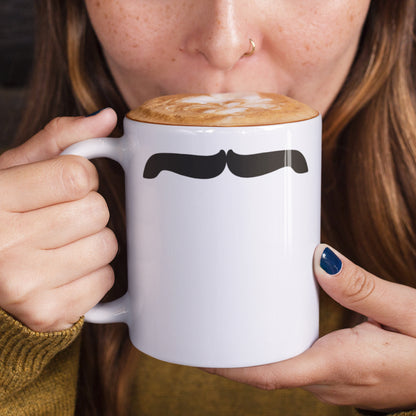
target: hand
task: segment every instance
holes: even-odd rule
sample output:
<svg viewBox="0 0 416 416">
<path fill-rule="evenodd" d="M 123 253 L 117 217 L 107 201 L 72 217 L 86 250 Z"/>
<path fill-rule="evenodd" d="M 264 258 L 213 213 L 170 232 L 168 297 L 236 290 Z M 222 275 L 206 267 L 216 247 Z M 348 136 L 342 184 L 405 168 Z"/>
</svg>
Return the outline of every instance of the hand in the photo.
<svg viewBox="0 0 416 416">
<path fill-rule="evenodd" d="M 96 192 L 98 188 L 98 175 L 92 163 L 78 156 L 59 156 L 63 149 L 76 142 L 89 138 L 109 135 L 115 126 L 117 116 L 113 110 L 107 109 L 91 117 L 66 117 L 54 119 L 42 130 L 21 146 L 3 153 L 0 158 L 0 306 L 34 331 L 54 331 L 68 328 L 101 299 L 112 286 L 114 278 L 110 264 L 117 251 L 117 243 L 114 235 L 106 226 L 109 216 L 107 205 L 102 197 Z"/>
<path fill-rule="evenodd" d="M 326 250 L 321 264 L 321 257 L 326 246 L 320 245 L 315 252 L 314 263 L 315 275 L 320 285 L 329 295 L 346 308 L 356 311 L 368 317 L 368 321 L 352 328 L 335 331 L 317 340 L 309 350 L 291 359 L 268 365 L 246 368 L 206 370 L 212 373 L 265 389 L 276 389 L 301 387 L 309 391 L 325 402 L 338 405 L 351 405 L 365 409 L 383 410 L 416 408 L 416 289 L 383 280 L 363 270 L 334 250 Z"/>
</svg>

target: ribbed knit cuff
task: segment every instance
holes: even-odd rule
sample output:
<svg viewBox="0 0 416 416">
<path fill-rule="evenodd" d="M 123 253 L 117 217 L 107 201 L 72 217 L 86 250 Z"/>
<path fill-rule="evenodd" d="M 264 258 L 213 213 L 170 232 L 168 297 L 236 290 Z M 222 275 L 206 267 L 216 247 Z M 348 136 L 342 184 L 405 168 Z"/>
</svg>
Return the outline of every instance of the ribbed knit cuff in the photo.
<svg viewBox="0 0 416 416">
<path fill-rule="evenodd" d="M 39 375 L 42 370 L 56 354 L 68 347 L 77 337 L 80 333 L 83 325 L 83 318 L 67 330 L 52 332 L 36 332 L 31 330 L 15 319 L 4 311 L 0 309 L 0 398 L 7 391 L 11 391 L 18 390 Z"/>
</svg>

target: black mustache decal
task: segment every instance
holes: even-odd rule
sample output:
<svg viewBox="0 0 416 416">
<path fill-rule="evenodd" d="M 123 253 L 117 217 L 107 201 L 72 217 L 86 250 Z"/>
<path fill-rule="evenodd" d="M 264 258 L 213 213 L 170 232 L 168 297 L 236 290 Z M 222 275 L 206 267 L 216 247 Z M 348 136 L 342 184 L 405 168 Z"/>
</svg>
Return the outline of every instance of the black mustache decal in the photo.
<svg viewBox="0 0 416 416">
<path fill-rule="evenodd" d="M 143 177 L 150 179 L 157 177 L 160 172 L 164 170 L 173 172 L 180 175 L 200 179 L 206 179 L 213 178 L 221 174 L 227 165 L 232 173 L 237 176 L 246 178 L 251 177 L 255 177 L 267 174 L 287 166 L 292 168 L 297 173 L 304 173 L 308 172 L 308 166 L 304 156 L 299 150 L 284 150 L 246 155 L 240 155 L 230 150 L 226 153 L 222 150 L 214 155 L 206 156 L 186 154 L 166 153 L 160 153 L 152 155 L 148 160 L 144 170 Z"/>
<path fill-rule="evenodd" d="M 147 162 L 144 170 L 143 177 L 151 179 L 156 177 L 163 170 L 171 171 L 184 176 L 201 179 L 207 179 L 215 177 L 221 174 L 225 168 L 226 164 L 226 154 L 224 150 L 221 150 L 220 152 L 214 155 L 208 156 L 168 153 L 160 153 L 152 155 Z"/>
</svg>

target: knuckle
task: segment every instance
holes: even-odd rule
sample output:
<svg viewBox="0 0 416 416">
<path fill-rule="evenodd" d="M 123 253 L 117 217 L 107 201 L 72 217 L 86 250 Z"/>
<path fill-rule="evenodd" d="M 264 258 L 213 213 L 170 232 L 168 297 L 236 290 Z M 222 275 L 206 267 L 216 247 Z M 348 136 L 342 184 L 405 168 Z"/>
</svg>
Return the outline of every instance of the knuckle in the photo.
<svg viewBox="0 0 416 416">
<path fill-rule="evenodd" d="M 284 387 L 275 380 L 280 380 L 276 376 L 273 371 L 269 370 L 264 372 L 260 370 L 258 370 L 254 375 L 253 381 L 253 385 L 258 388 L 265 391 L 271 391 L 282 388 Z"/>
<path fill-rule="evenodd" d="M 345 287 L 343 293 L 345 297 L 349 299 L 353 303 L 357 303 L 362 301 L 368 298 L 374 292 L 375 286 L 375 281 L 373 277 L 360 268 L 358 268 L 354 273 L 352 278 L 348 280 L 348 283 Z"/>
<path fill-rule="evenodd" d="M 67 156 L 65 157 L 59 158 L 61 164 L 60 169 L 60 176 L 63 189 L 65 194 L 72 199 L 77 199 L 85 196 L 93 188 L 94 176 L 94 170 L 91 163 L 87 160 L 83 158 L 75 156 Z"/>
<path fill-rule="evenodd" d="M 104 293 L 106 293 L 113 287 L 115 280 L 115 276 L 113 268 L 111 266 L 107 266 L 102 269 L 102 279 L 103 289 Z"/>
<path fill-rule="evenodd" d="M 91 192 L 88 196 L 89 210 L 90 214 L 93 214 L 89 217 L 95 218 L 104 227 L 108 223 L 110 216 L 109 210 L 106 202 L 103 196 L 97 192 Z"/>
<path fill-rule="evenodd" d="M 64 128 L 65 121 L 65 117 L 56 117 L 51 120 L 44 126 L 43 131 L 47 133 L 52 137 L 54 136 Z"/>
<path fill-rule="evenodd" d="M 46 133 L 42 135 L 44 139 L 43 145 L 46 151 L 50 154 L 58 154 L 61 150 L 58 144 L 58 139 L 60 136 L 62 131 L 67 127 L 66 123 L 67 117 L 56 117 L 47 123 L 44 127 L 41 132 Z"/>
<path fill-rule="evenodd" d="M 259 381 L 259 382 L 255 384 L 255 387 L 265 391 L 272 391 L 281 388 L 281 387 L 276 385 L 275 383 L 264 380 L 265 381 Z"/>
<path fill-rule="evenodd" d="M 111 260 L 109 261 L 113 260 L 117 253 L 118 249 L 118 244 L 117 239 L 113 231 L 108 228 L 103 229 L 102 237 L 103 245 L 104 250 L 108 255 Z"/>
<path fill-rule="evenodd" d="M 109 264 L 99 269 L 86 276 L 85 277 L 85 289 L 81 303 L 83 308 L 87 305 L 86 309 L 80 310 L 80 315 L 84 314 L 88 310 L 95 305 L 100 302 L 113 286 L 115 281 L 115 275 L 113 269 Z"/>
</svg>

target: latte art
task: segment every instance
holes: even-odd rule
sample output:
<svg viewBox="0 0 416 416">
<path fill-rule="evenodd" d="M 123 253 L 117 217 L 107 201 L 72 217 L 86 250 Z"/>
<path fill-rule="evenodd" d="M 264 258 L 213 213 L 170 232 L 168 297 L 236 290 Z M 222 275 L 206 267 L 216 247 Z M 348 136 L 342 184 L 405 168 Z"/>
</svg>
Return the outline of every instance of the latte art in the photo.
<svg viewBox="0 0 416 416">
<path fill-rule="evenodd" d="M 158 97 L 147 101 L 137 109 L 128 113 L 127 117 L 134 120 L 158 124 L 202 126 L 225 126 L 223 127 L 278 124 L 310 119 L 317 116 L 318 112 L 307 105 L 285 96 L 271 93 L 223 93 L 221 94 L 182 94 Z"/>
</svg>

